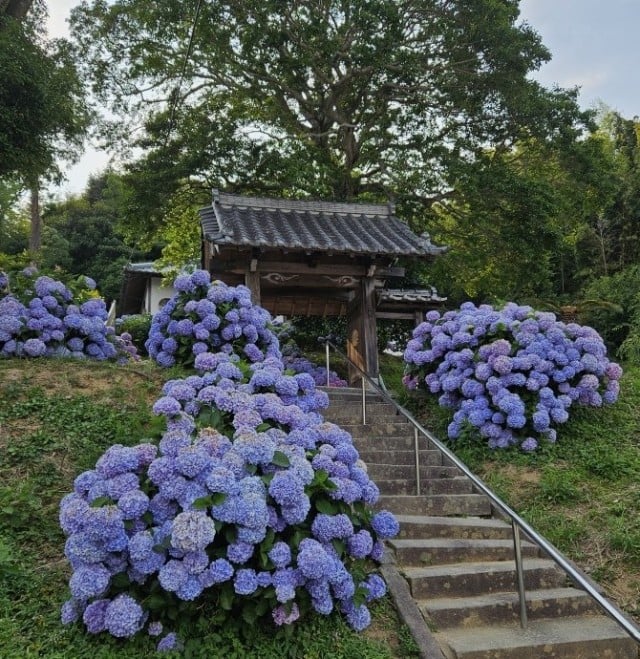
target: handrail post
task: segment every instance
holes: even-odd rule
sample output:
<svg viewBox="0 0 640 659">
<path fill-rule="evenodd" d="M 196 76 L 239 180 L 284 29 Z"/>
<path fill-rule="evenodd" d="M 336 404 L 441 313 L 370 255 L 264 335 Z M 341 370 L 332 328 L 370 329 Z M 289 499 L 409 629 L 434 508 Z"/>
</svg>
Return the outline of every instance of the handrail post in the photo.
<svg viewBox="0 0 640 659">
<path fill-rule="evenodd" d="M 326 362 L 326 386 L 329 387 L 330 385 L 330 346 L 328 341 L 325 342 Z"/>
<path fill-rule="evenodd" d="M 366 425 L 366 395 L 365 378 L 363 377 L 361 378 L 362 386 L 362 425 Z"/>
<path fill-rule="evenodd" d="M 418 428 L 414 425 L 414 443 L 415 461 L 416 483 L 416 495 L 419 496 L 421 495 L 421 481 L 420 472 L 419 449 L 419 435 Z"/>
<path fill-rule="evenodd" d="M 526 629 L 528 624 L 527 618 L 526 601 L 524 579 L 520 535 L 520 531 L 515 519 L 512 519 L 512 524 L 514 547 L 515 560 L 520 609 L 520 619 L 522 629 Z"/>
</svg>

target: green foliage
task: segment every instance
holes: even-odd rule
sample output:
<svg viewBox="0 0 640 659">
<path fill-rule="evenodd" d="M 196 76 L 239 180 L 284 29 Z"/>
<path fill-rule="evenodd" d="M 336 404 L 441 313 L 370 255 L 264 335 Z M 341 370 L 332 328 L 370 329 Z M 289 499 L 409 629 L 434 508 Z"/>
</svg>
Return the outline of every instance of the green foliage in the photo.
<svg viewBox="0 0 640 659">
<path fill-rule="evenodd" d="M 55 176 L 60 174 L 56 161 L 57 155 L 71 156 L 70 148 L 78 147 L 87 126 L 88 116 L 84 102 L 84 89 L 78 77 L 70 47 L 66 41 L 43 42 L 39 29 L 46 12 L 41 3 L 36 3 L 31 20 L 22 21 L 4 14 L 0 14 L 0 59 L 3 63 L 0 73 L 0 152 L 2 156 L 0 163 L 0 179 L 16 178 L 31 186 L 40 177 L 46 175 Z"/>
<path fill-rule="evenodd" d="M 294 316 L 290 320 L 295 329 L 295 341 L 302 352 L 312 352 L 318 350 L 320 345 L 318 341 L 318 337 L 323 337 L 332 336 L 336 345 L 343 346 L 346 342 L 347 331 L 346 320 L 344 317 L 333 318 L 317 317 L 312 316 L 306 317 L 300 317 Z"/>
<path fill-rule="evenodd" d="M 208 198 L 202 197 L 202 191 L 195 191 L 187 185 L 183 185 L 172 198 L 162 223 L 157 233 L 157 240 L 163 244 L 162 254 L 155 264 L 164 273 L 166 279 L 173 280 L 182 270 L 186 265 L 200 262 L 201 256 L 201 237 L 200 220 L 197 209 L 211 202 Z"/>
<path fill-rule="evenodd" d="M 20 185 L 16 182 L 4 181 L 0 180 L 0 255 L 17 255 L 26 250 L 28 246 L 29 222 L 25 214 L 19 211 L 17 207 L 20 191 Z"/>
<path fill-rule="evenodd" d="M 83 194 L 63 201 L 48 204 L 43 213 L 44 224 L 40 262 L 42 268 L 48 270 L 59 269 L 70 274 L 85 274 L 95 280 L 102 295 L 108 303 L 118 298 L 120 293 L 125 265 L 132 260 L 154 258 L 157 253 L 153 251 L 141 252 L 124 239 L 122 225 L 127 212 L 127 192 L 122 183 L 122 177 L 112 172 L 108 171 L 96 177 L 91 177 Z"/>
<path fill-rule="evenodd" d="M 581 500 L 581 494 L 578 485 L 579 475 L 572 470 L 548 466 L 542 470 L 540 485 L 540 493 L 543 498 L 554 504 L 574 502 Z"/>
<path fill-rule="evenodd" d="M 117 329 L 119 333 L 128 332 L 132 338 L 132 343 L 136 346 L 139 355 L 146 355 L 146 349 L 144 344 L 148 337 L 152 318 L 151 314 L 136 314 L 123 317 L 117 320 Z"/>
<path fill-rule="evenodd" d="M 635 264 L 625 268 L 614 274 L 595 279 L 586 287 L 585 292 L 588 297 L 612 303 L 615 307 L 599 306 L 587 308 L 580 314 L 583 320 L 597 329 L 607 344 L 610 350 L 616 351 L 624 346 L 621 352 L 622 356 L 636 363 L 640 363 L 640 353 L 638 349 L 638 337 L 640 333 L 640 266 Z"/>
<path fill-rule="evenodd" d="M 145 154 L 129 168 L 134 182 L 133 219 L 140 227 L 153 228 L 182 181 L 188 178 L 203 186 L 297 197 L 306 196 L 339 199 L 387 199 L 393 194 L 406 217 L 421 216 L 434 200 L 447 198 L 468 166 L 475 167 L 476 156 L 495 145 L 508 148 L 524 134 L 547 140 L 570 139 L 580 131 L 585 119 L 578 110 L 574 92 L 544 90 L 527 75 L 550 57 L 535 31 L 519 22 L 517 2 L 489 0 L 450 3 L 430 0 L 301 2 L 284 12 L 280 0 L 227 3 L 216 0 L 201 5 L 190 53 L 185 65 L 185 55 L 196 13 L 196 0 L 158 3 L 119 0 L 109 4 L 96 0 L 77 6 L 71 18 L 73 39 L 85 55 L 84 66 L 100 104 L 116 114 L 116 119 L 103 123 L 103 133 L 112 143 L 122 139 L 130 144 L 133 118 L 143 118 L 145 131 L 139 143 Z M 140 89 L 149 87 L 166 105 L 150 107 Z"/>
</svg>

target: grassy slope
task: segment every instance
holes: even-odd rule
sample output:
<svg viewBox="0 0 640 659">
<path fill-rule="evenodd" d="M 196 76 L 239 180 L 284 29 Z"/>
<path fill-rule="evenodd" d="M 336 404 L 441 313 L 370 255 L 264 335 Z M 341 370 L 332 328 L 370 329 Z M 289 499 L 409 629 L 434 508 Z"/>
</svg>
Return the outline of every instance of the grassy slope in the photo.
<svg viewBox="0 0 640 659">
<path fill-rule="evenodd" d="M 532 455 L 517 451 L 489 451 L 477 437 L 462 439 L 450 446 L 493 490 L 537 530 L 604 587 L 607 595 L 640 623 L 640 367 L 627 367 L 621 382 L 621 397 L 615 405 L 602 408 L 572 408 L 569 422 L 559 428 L 557 442 Z M 398 396 L 439 438 L 444 439 L 451 412 L 438 407 L 434 400 L 407 399 L 405 393 Z M 399 393 L 399 361 L 384 359 L 381 371 Z"/>
<path fill-rule="evenodd" d="M 82 471 L 93 467 L 97 458 L 111 443 L 136 444 L 158 431 L 150 410 L 165 380 L 172 376 L 147 363 L 125 367 L 64 361 L 24 360 L 0 360 L 0 656 L 4 659 L 39 657 L 50 659 L 98 659 L 155 656 L 152 640 L 143 636 L 132 641 L 117 641 L 104 634 L 94 637 L 85 634 L 79 624 L 64 628 L 59 621 L 59 607 L 67 596 L 68 565 L 63 555 L 64 538 L 57 521 L 59 499 L 71 490 L 73 478 Z M 399 625 L 393 606 L 386 599 L 373 609 L 374 623 L 363 635 L 352 632 L 335 616 L 297 624 L 291 636 L 258 630 L 251 640 L 244 642 L 223 630 L 203 628 L 195 630 L 184 655 L 188 657 L 265 659 L 287 657 L 313 659 L 317 657 L 379 659 L 415 656 L 415 648 L 406 628 Z"/>
</svg>

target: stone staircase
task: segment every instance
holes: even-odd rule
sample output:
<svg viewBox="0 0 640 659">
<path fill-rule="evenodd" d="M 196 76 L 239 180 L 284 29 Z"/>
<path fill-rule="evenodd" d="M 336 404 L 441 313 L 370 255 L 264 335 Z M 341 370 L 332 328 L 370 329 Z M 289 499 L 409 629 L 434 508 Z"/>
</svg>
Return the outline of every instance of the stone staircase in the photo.
<svg viewBox="0 0 640 659">
<path fill-rule="evenodd" d="M 521 629 L 511 525 L 493 514 L 489 498 L 473 491 L 473 484 L 421 435 L 419 454 L 421 496 L 416 496 L 414 433 L 412 425 L 389 404 L 375 394 L 367 393 L 367 425 L 362 425 L 360 389 L 328 389 L 330 406 L 323 416 L 349 431 L 370 475 L 381 491 L 379 507 L 395 512 L 400 524 L 400 535 L 388 543 L 392 561 L 407 583 L 412 607 L 417 606 L 430 632 L 425 629 L 430 645 L 421 655 L 430 659 L 526 659 L 560 658 L 575 659 L 639 659 L 639 645 L 611 618 L 603 614 L 586 592 L 573 587 L 565 573 L 534 544 L 522 539 L 522 550 L 528 621 L 527 629 Z"/>
</svg>

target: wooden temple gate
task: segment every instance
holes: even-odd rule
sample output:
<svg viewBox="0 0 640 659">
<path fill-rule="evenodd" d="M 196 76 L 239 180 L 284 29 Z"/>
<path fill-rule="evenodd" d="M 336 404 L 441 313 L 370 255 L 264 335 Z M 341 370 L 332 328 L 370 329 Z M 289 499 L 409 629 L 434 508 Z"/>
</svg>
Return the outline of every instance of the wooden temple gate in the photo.
<svg viewBox="0 0 640 659">
<path fill-rule="evenodd" d="M 212 205 L 200 210 L 202 233 L 202 265 L 216 278 L 230 285 L 244 284 L 252 291 L 252 299 L 274 315 L 293 316 L 347 316 L 348 322 L 349 350 L 353 359 L 372 377 L 378 377 L 377 317 L 407 317 L 406 302 L 402 310 L 397 307 L 403 292 L 398 292 L 394 309 L 385 311 L 385 306 L 394 306 L 383 293 L 388 280 L 404 276 L 404 269 L 396 264 L 399 258 L 430 258 L 442 252 L 443 248 L 433 246 L 427 236 L 418 236 L 393 215 L 393 208 L 388 205 L 321 202 L 248 197 L 214 192 Z M 423 290 L 420 305 L 424 308 L 429 291 Z M 443 301 L 434 293 L 430 298 L 433 304 Z"/>
</svg>

